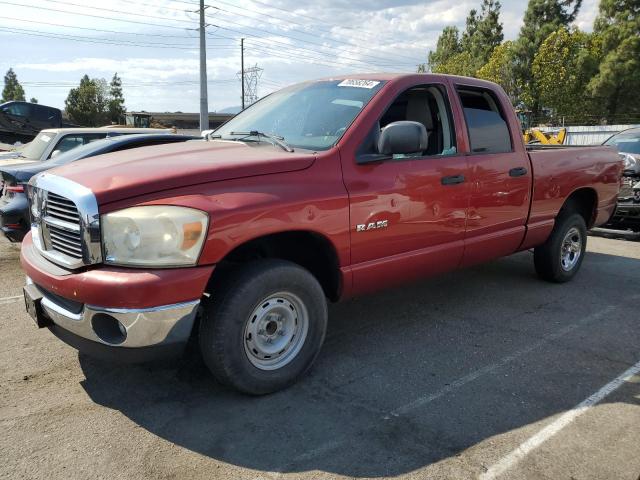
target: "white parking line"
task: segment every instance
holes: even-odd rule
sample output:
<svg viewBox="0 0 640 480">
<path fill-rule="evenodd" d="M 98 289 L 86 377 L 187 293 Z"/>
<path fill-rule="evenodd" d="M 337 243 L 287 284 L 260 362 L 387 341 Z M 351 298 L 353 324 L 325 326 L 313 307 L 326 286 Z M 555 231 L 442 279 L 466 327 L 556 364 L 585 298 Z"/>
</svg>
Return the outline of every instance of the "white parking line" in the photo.
<svg viewBox="0 0 640 480">
<path fill-rule="evenodd" d="M 424 396 L 396 409 L 382 418 L 386 420 L 408 413 L 414 409 L 425 405 L 475 380 L 484 375 L 489 374 L 522 356 L 587 324 L 602 318 L 614 310 L 616 306 L 608 306 L 585 317 L 578 321 L 544 337 L 530 345 L 518 351 L 504 357 L 494 363 L 474 371 L 456 380 L 439 390 L 429 395 Z M 348 440 L 332 440 L 293 458 L 287 465 L 295 465 L 302 461 L 307 461 L 318 456 L 325 455 L 330 451 L 345 445 Z M 272 478 L 281 478 L 282 473 L 272 473 Z M 634 295 L 631 299 L 638 299 L 640 295 Z"/>
<path fill-rule="evenodd" d="M 479 480 L 493 480 L 515 465 L 529 453 L 567 426 L 579 416 L 586 412 L 591 408 L 617 389 L 628 380 L 632 380 L 634 376 L 640 372 L 640 361 L 572 409 L 562 415 L 556 420 L 533 436 L 524 442 L 514 450 L 488 469 L 487 471 L 479 476 Z"/>
<path fill-rule="evenodd" d="M 471 382 L 484 375 L 489 374 L 515 360 L 543 346 L 552 341 L 557 339 L 586 324 L 602 318 L 613 310 L 614 306 L 609 306 L 604 309 L 587 316 L 577 322 L 548 335 L 522 349 L 504 357 L 495 363 L 486 366 L 472 372 L 456 380 L 439 390 L 431 394 L 420 397 L 413 401 L 397 408 L 391 412 L 390 416 L 400 416 L 442 397 L 454 390 L 459 388 Z"/>
<path fill-rule="evenodd" d="M 11 303 L 12 303 L 21 299 L 24 298 L 22 295 L 18 295 L 20 296 L 16 296 L 6 297 L 0 298 L 0 305 Z"/>
</svg>

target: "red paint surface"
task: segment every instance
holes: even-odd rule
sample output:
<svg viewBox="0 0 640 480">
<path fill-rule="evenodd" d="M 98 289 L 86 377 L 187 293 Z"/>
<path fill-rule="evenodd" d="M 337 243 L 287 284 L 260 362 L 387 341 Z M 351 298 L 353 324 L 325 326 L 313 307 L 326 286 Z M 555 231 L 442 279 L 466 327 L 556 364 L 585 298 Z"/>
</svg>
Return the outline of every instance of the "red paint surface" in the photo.
<svg viewBox="0 0 640 480">
<path fill-rule="evenodd" d="M 252 146 L 229 142 L 172 144 L 120 152 L 71 164 L 51 172 L 90 187 L 96 194 L 102 213 L 141 204 L 176 204 L 202 209 L 210 214 L 210 229 L 199 263 L 209 267 L 147 272 L 137 269 L 99 267 L 82 273 L 48 279 L 43 271 L 34 274 L 62 292 L 87 291 L 87 299 L 115 302 L 122 306 L 169 303 L 166 296 L 197 298 L 204 288 L 206 274 L 233 249 L 250 240 L 271 233 L 299 230 L 310 231 L 327 238 L 337 254 L 343 285 L 342 297 L 365 293 L 406 281 L 507 255 L 543 243 L 553 228 L 553 221 L 569 194 L 586 187 L 597 193 L 596 225 L 607 221 L 614 208 L 622 166 L 615 151 L 606 147 L 571 148 L 526 152 L 520 133 L 520 126 L 504 92 L 491 83 L 460 77 L 420 74 L 399 76 L 385 74 L 354 77 L 388 81 L 332 149 L 317 153 L 300 151 L 290 154 L 270 145 Z M 355 163 L 355 154 L 370 129 L 395 97 L 410 87 L 436 83 L 447 89 L 456 131 L 458 155 L 446 157 L 435 157 L 362 165 Z M 502 154 L 470 154 L 465 122 L 455 89 L 456 84 L 479 86 L 494 90 L 507 115 L 514 151 Z M 355 225 L 388 219 L 388 228 L 355 233 Z M 465 174 L 466 183 L 442 186 L 441 176 Z M 527 167 L 527 175 L 515 178 L 508 175 L 510 168 Z M 23 259 L 27 272 L 33 268 Z"/>
</svg>

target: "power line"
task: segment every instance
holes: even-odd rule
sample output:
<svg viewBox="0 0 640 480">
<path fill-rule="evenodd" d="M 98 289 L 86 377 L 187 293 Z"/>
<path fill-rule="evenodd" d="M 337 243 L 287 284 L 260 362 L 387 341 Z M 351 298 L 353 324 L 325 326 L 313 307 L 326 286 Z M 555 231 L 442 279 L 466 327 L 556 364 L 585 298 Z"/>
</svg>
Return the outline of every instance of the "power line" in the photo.
<svg viewBox="0 0 640 480">
<path fill-rule="evenodd" d="M 57 4 L 76 6 L 115 13 L 121 13 L 127 15 L 139 16 L 186 23 L 192 23 L 192 20 L 176 19 L 169 19 L 164 17 L 126 12 L 120 10 L 97 7 L 86 7 L 77 3 L 60 0 L 43 0 L 45 1 Z M 243 24 L 226 19 L 222 21 L 243 27 L 264 32 L 270 35 L 276 35 L 305 43 L 317 45 L 324 47 L 324 45 L 306 40 L 296 38 L 289 35 L 279 34 L 255 27 L 248 26 Z M 370 62 L 366 62 L 357 58 L 348 56 L 343 54 L 342 57 L 367 65 L 378 67 L 387 67 L 395 65 L 400 65 L 400 63 L 387 64 Z M 226 30 L 233 31 L 240 34 L 258 38 L 265 38 L 258 35 L 250 34 L 219 25 L 213 25 Z M 101 18 L 107 18 L 109 17 L 99 17 L 88 14 L 83 14 L 61 10 L 61 12 L 79 15 Z M 111 18 L 113 20 L 132 23 L 144 23 L 148 24 L 148 22 L 138 22 L 130 20 Z M 4 1 L 0 1 L 2 3 L 27 7 L 32 6 L 18 4 Z M 291 46 L 284 42 L 273 40 L 272 42 L 281 44 L 287 46 Z M 154 24 L 157 26 L 172 28 L 181 28 L 172 26 Z M 360 53 L 361 56 L 371 56 L 369 55 Z M 47 9 L 46 7 L 31 7 L 34 8 L 42 8 Z M 305 49 L 317 53 L 316 50 Z M 206 18 L 212 19 L 211 16 Z"/>
<path fill-rule="evenodd" d="M 235 15 L 253 20 L 260 20 L 253 17 L 240 13 L 229 11 L 219 7 L 213 6 L 213 8 L 231 15 Z M 357 48 L 363 48 L 350 42 L 349 42 L 333 38 L 329 38 L 330 41 L 347 45 L 352 49 Z M 312 33 L 290 28 L 288 31 L 296 32 L 316 38 L 319 36 L 315 33 Z M 386 55 L 378 51 L 376 56 L 360 53 L 360 55 L 376 59 L 383 59 Z M 412 61 L 412 65 L 419 60 L 405 55 L 393 53 L 394 57 L 402 57 Z M 325 46 L 316 42 L 312 42 L 308 40 L 296 39 L 296 40 L 317 45 Z M 225 2 L 220 1 L 222 0 L 214 0 L 218 3 L 223 3 L 231 6 L 237 9 L 241 8 Z M 266 14 L 256 12 L 257 15 L 270 17 L 275 19 L 276 17 Z M 335 47 L 338 48 L 346 48 L 344 47 Z M 333 32 L 329 32 L 328 33 L 333 34 Z M 289 38 L 295 38 L 290 36 L 289 36 Z M 274 25 L 271 22 L 270 25 Z M 357 39 L 361 41 L 363 39 Z M 366 50 L 372 50 L 370 49 L 365 49 Z"/>
<path fill-rule="evenodd" d="M 213 6 L 215 9 L 230 15 L 235 15 L 253 20 L 260 20 L 242 13 L 232 12 L 219 7 Z M 346 45 L 351 49 L 358 48 L 363 48 L 362 46 L 334 38 L 330 38 L 326 40 L 336 43 L 340 43 Z M 387 55 L 370 55 L 365 53 L 355 52 L 357 54 L 377 60 L 386 61 L 390 60 Z M 318 39 L 318 34 L 295 29 L 288 29 L 288 31 L 301 33 L 301 34 L 313 37 Z M 325 45 L 307 40 L 293 37 L 289 35 L 283 35 L 298 41 L 308 43 L 325 47 Z M 405 58 L 415 64 L 418 60 L 412 57 L 405 55 L 393 53 L 393 56 Z M 261 16 L 275 17 L 261 13 L 255 12 L 251 12 Z M 268 25 L 274 25 L 274 27 L 281 28 L 281 26 L 271 23 Z M 225 2 L 221 2 L 220 0 L 216 0 L 217 3 L 223 3 L 230 5 Z M 344 47 L 334 47 L 336 48 L 347 49 Z M 237 9 L 241 7 L 232 6 Z M 251 25 L 246 25 L 247 27 L 251 27 Z M 393 63 L 397 65 L 401 63 Z M 276 33 L 278 35 L 282 34 Z"/>
<path fill-rule="evenodd" d="M 23 19 L 12 17 L 3 16 L 0 20 L 10 20 L 28 23 L 33 23 L 67 28 L 71 28 L 104 33 L 111 33 L 149 37 L 172 38 L 194 39 L 198 38 L 196 36 L 184 35 L 151 34 L 147 33 L 131 32 L 101 29 L 86 27 L 55 23 Z"/>
<path fill-rule="evenodd" d="M 327 46 L 321 43 L 305 40 L 288 35 L 274 32 L 257 27 L 243 24 L 226 19 L 220 19 L 226 22 L 244 28 L 248 28 L 253 31 L 257 31 L 286 38 L 307 44 L 327 48 Z M 340 51 L 341 56 L 357 61 L 363 61 L 358 58 L 345 55 L 345 53 L 359 55 L 362 57 L 368 57 L 380 60 L 384 60 L 379 57 L 375 57 L 368 54 L 344 50 L 344 47 L 330 47 Z M 365 63 L 376 66 L 408 65 L 401 62 L 387 63 L 379 63 L 371 61 L 362 62 Z M 216 24 L 218 19 L 208 16 L 207 18 L 220 28 L 225 28 L 228 30 L 233 30 Z M 244 32 L 242 33 L 248 36 L 262 38 L 261 36 Z M 416 63 L 411 65 L 415 67 Z M 281 44 L 285 42 L 277 42 Z M 335 55 L 336 52 L 332 53 Z"/>
<path fill-rule="evenodd" d="M 299 50 L 307 51 L 317 55 L 330 56 L 335 58 L 336 54 L 335 52 L 331 53 L 326 53 L 308 48 L 304 47 L 297 47 L 291 44 L 277 40 L 269 39 L 268 42 L 262 42 L 259 40 L 255 40 L 256 42 L 265 44 L 266 46 L 273 47 L 269 44 L 276 44 L 284 46 L 288 48 L 295 48 Z M 256 35 L 216 24 L 212 24 L 212 26 L 244 36 L 265 40 L 263 36 Z M 387 64 L 377 64 L 342 55 L 342 59 L 351 60 L 362 65 L 375 68 L 386 67 L 391 66 Z M 224 38 L 223 34 L 218 36 Z"/>
<path fill-rule="evenodd" d="M 157 16 L 146 14 L 128 12 L 120 10 L 110 9 L 101 7 L 89 6 L 84 5 L 72 2 L 60 0 L 40 0 L 51 3 L 71 6 L 83 8 L 91 10 L 96 10 L 109 12 L 114 13 L 119 13 L 127 15 L 140 17 L 147 18 L 159 19 L 167 21 L 179 22 L 193 24 L 194 22 L 193 20 L 170 18 L 162 16 Z"/>
<path fill-rule="evenodd" d="M 0 26 L 0 31 L 10 32 L 15 34 L 41 37 L 72 41 L 84 43 L 108 45 L 118 45 L 145 48 L 175 49 L 180 50 L 194 50 L 198 48 L 197 46 L 177 46 L 169 44 L 132 42 L 107 39 L 94 38 L 70 35 L 66 34 L 48 33 L 41 33 L 37 30 L 23 29 L 11 27 Z M 229 45 L 221 45 L 219 46 L 211 46 L 217 50 L 224 49 L 230 49 L 235 48 Z"/>
<path fill-rule="evenodd" d="M 257 2 L 254 0 L 249 0 L 255 3 L 261 3 L 268 8 L 278 10 L 284 12 L 289 15 L 304 17 L 312 21 L 314 28 L 322 32 L 328 33 L 332 35 L 336 34 L 333 28 L 352 30 L 357 34 L 356 40 L 362 41 L 360 37 L 364 34 L 370 38 L 380 39 L 380 33 L 366 31 L 359 27 L 355 28 L 344 25 L 330 23 L 317 18 L 297 13 L 262 2 Z M 271 15 L 262 11 L 255 11 L 256 14 L 274 19 L 283 22 L 283 18 L 280 16 Z M 305 23 L 301 23 L 287 18 L 286 23 L 293 24 L 306 28 L 309 26 L 309 22 Z M 221 3 L 239 9 L 241 8 L 226 1 L 220 0 L 215 0 L 216 3 Z M 405 55 L 393 53 L 397 56 L 406 58 L 410 60 L 416 60 L 411 57 Z M 324 29 L 317 26 L 318 23 L 323 23 L 331 28 L 325 28 Z M 193 3 L 182 0 L 174 0 L 178 3 L 191 4 Z M 344 35 L 342 32 L 336 32 L 339 34 Z"/>
<path fill-rule="evenodd" d="M 71 11 L 45 7 L 40 5 L 37 6 L 33 5 L 27 5 L 0 0 L 0 4 L 10 5 L 33 9 L 50 11 L 85 17 L 97 18 L 103 20 L 109 20 L 127 23 L 151 26 L 163 28 L 167 28 L 181 30 L 191 30 L 185 27 L 181 27 L 170 25 L 166 25 L 155 23 L 131 20 L 111 17 L 107 17 L 100 15 L 94 15 L 85 13 L 73 12 Z"/>
</svg>

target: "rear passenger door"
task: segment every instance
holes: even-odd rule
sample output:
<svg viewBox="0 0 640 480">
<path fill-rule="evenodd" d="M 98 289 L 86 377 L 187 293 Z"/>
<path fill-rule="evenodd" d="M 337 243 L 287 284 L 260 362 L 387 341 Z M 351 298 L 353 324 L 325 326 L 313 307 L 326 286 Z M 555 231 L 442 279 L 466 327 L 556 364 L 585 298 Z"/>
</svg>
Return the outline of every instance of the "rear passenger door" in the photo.
<svg viewBox="0 0 640 480">
<path fill-rule="evenodd" d="M 521 133 L 508 119 L 503 110 L 503 102 L 507 101 L 506 96 L 498 98 L 492 90 L 469 86 L 458 85 L 457 90 L 466 124 L 469 143 L 468 161 L 469 167 L 469 203 L 463 267 L 516 252 L 524 237 L 530 201 L 532 175 L 528 156 L 521 143 L 513 140 Z"/>
</svg>

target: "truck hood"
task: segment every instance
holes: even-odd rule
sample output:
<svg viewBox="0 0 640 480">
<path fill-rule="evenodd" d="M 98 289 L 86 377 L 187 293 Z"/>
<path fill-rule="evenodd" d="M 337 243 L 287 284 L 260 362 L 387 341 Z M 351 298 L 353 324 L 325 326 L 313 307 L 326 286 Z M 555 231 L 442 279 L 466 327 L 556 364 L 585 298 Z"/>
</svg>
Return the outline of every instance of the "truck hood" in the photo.
<svg viewBox="0 0 640 480">
<path fill-rule="evenodd" d="M 253 176 L 294 171 L 310 167 L 315 160 L 315 153 L 305 150 L 288 153 L 266 142 L 256 143 L 245 143 L 233 141 L 194 141 L 182 143 L 152 146 L 101 155 L 77 161 L 49 171 L 52 175 L 63 176 L 92 190 L 95 195 L 99 205 L 160 191 L 194 185 Z"/>
</svg>

